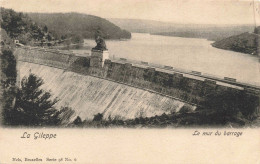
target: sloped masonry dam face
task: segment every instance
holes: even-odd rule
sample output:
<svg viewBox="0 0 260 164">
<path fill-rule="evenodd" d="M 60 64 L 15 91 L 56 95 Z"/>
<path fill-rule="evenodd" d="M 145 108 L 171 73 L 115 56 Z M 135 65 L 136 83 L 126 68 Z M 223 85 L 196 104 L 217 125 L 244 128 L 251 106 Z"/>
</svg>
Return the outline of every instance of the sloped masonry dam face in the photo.
<svg viewBox="0 0 260 164">
<path fill-rule="evenodd" d="M 196 107 L 180 101 L 144 90 L 129 86 L 106 80 L 90 76 L 80 75 L 76 73 L 66 71 L 52 67 L 19 61 L 20 75 L 21 78 L 28 76 L 30 72 L 40 77 L 44 80 L 44 84 L 41 88 L 47 91 L 51 91 L 53 98 L 57 97 L 59 100 L 55 107 L 59 109 L 66 106 L 71 107 L 75 112 L 73 119 L 77 116 L 79 116 L 83 119 L 92 120 L 95 114 L 99 113 L 103 113 L 104 119 L 108 119 L 109 115 L 112 119 L 116 117 L 124 120 L 127 119 L 131 119 L 142 116 L 143 117 L 151 117 L 157 115 L 168 114 L 172 112 L 177 112 L 184 106 L 186 106 L 194 111 Z"/>
</svg>

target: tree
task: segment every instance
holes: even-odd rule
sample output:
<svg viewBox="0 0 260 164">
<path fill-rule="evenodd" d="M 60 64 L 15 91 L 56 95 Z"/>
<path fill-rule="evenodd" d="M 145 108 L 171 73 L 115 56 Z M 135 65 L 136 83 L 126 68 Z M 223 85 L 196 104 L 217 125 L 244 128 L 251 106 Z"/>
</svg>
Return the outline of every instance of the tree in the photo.
<svg viewBox="0 0 260 164">
<path fill-rule="evenodd" d="M 241 91 L 233 89 L 229 89 L 221 92 L 215 92 L 208 95 L 207 96 L 203 105 L 207 108 L 207 111 L 210 111 L 218 115 L 219 118 L 223 118 L 227 120 L 231 118 L 233 119 L 237 117 L 242 117 L 247 119 L 251 119 L 254 118 L 259 106 L 259 97 L 254 95 L 250 94 L 243 90 Z"/>
<path fill-rule="evenodd" d="M 8 116 L 8 112 L 5 112 L 14 107 L 13 106 L 16 94 L 16 88 L 15 83 L 16 85 L 16 60 L 14 55 L 13 54 L 12 50 L 14 45 L 12 40 L 10 38 L 5 30 L 1 28 L 1 41 L 0 62 L 0 110 L 3 117 L 3 119 L 1 123 L 5 124 L 5 121 Z"/>
<path fill-rule="evenodd" d="M 254 33 L 256 34 L 260 34 L 260 26 L 256 27 L 255 26 Z"/>
<path fill-rule="evenodd" d="M 72 43 L 79 44 L 80 43 L 84 43 L 84 41 L 83 37 L 77 34 L 73 35 L 72 36 Z"/>
<path fill-rule="evenodd" d="M 3 74 L 4 76 L 5 74 L 5 78 L 1 78 L 1 83 L 4 87 L 5 88 L 9 87 L 11 85 L 15 85 L 16 81 L 17 72 L 16 71 L 16 60 L 11 49 L 3 48 L 2 49 L 1 54 L 0 59 L 1 57 L 1 70 Z"/>
<path fill-rule="evenodd" d="M 1 46 L 8 46 L 13 47 L 14 46 L 14 42 L 13 41 L 8 35 L 6 31 L 2 28 L 0 29 L 1 37 Z M 3 47 L 0 48 L 3 50 Z"/>
<path fill-rule="evenodd" d="M 35 126 L 48 125 L 52 125 L 58 122 L 59 122 L 57 115 L 57 111 L 53 106 L 57 103 L 57 99 L 52 100 L 50 92 L 45 91 L 40 88 L 43 84 L 43 80 L 35 75 L 34 74 L 30 74 L 28 78 L 23 78 L 21 82 L 21 88 L 18 89 L 16 99 L 16 103 L 14 109 L 11 110 L 9 116 L 13 118 L 9 119 L 11 125 L 18 125 Z"/>
<path fill-rule="evenodd" d="M 74 125 L 81 125 L 82 123 L 82 121 L 80 117 L 78 115 L 77 117 L 73 122 Z"/>
<path fill-rule="evenodd" d="M 46 25 L 45 25 L 43 29 L 43 30 L 46 34 L 48 31 L 48 29 Z"/>
<path fill-rule="evenodd" d="M 52 124 L 57 125 L 68 125 L 70 122 L 71 118 L 75 113 L 76 112 L 69 107 L 61 107 L 61 109 L 55 113 L 56 114 L 52 117 L 51 122 L 52 120 Z"/>
<path fill-rule="evenodd" d="M 94 116 L 93 121 L 102 121 L 103 118 L 103 114 L 99 113 L 95 115 Z"/>
</svg>

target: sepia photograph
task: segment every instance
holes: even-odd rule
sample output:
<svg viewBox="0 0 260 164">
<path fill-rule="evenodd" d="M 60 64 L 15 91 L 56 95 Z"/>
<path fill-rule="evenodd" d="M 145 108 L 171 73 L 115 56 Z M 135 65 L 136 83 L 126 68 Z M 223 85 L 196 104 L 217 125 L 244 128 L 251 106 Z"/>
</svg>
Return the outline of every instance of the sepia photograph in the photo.
<svg viewBox="0 0 260 164">
<path fill-rule="evenodd" d="M 1 127 L 8 130 L 39 129 L 50 128 L 54 130 L 66 129 L 70 134 L 75 131 L 92 129 L 109 131 L 124 130 L 152 130 L 160 134 L 161 130 L 191 129 L 193 136 L 206 135 L 210 136 L 211 132 L 202 133 L 195 129 L 219 129 L 228 128 L 221 135 L 226 136 L 241 137 L 243 133 L 240 129 L 256 129 L 260 127 L 260 11 L 259 0 L 110 0 L 0 0 L 1 39 L 0 68 L 0 97 Z M 52 139 L 59 135 L 33 131 L 31 138 L 38 139 Z M 47 158 L 41 161 L 34 158 L 21 158 L 22 162 L 35 162 L 48 163 Z M 18 134 L 20 138 L 30 138 L 30 132 L 24 131 Z M 10 158 L 11 163 L 18 163 L 20 158 Z M 112 160 L 98 163 L 119 163 Z M 147 161 L 140 162 L 128 161 L 130 163 L 147 163 Z M 170 161 L 161 163 L 175 163 Z M 56 162 L 50 159 L 49 163 Z M 218 135 L 215 131 L 211 134 Z M 97 163 L 93 161 L 88 163 Z"/>
</svg>

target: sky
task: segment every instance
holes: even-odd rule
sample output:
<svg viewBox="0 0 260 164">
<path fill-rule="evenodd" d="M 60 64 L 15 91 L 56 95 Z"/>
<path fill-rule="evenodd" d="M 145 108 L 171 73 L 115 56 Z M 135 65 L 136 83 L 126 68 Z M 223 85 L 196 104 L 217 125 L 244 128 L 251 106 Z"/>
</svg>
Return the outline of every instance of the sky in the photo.
<svg viewBox="0 0 260 164">
<path fill-rule="evenodd" d="M 253 0 L 185 0 L 0 0 L 0 6 L 7 8 L 11 8 L 16 11 L 27 12 L 43 12 L 47 13 L 56 12 L 76 12 L 99 16 L 105 18 L 119 18 L 140 19 L 144 19 L 161 21 L 179 23 L 206 24 L 254 24 L 254 9 L 255 11 L 256 24 L 259 25 L 260 21 L 259 0 L 254 0 L 254 6 L 253 4 Z"/>
</svg>

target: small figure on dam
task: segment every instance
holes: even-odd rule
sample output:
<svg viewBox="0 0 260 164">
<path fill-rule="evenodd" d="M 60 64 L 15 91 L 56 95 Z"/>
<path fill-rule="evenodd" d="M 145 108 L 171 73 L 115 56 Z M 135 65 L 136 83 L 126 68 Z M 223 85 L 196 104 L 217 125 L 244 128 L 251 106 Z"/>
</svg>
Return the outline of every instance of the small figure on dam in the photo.
<svg viewBox="0 0 260 164">
<path fill-rule="evenodd" d="M 95 50 L 101 50 L 102 51 L 107 50 L 105 42 L 101 35 L 101 32 L 97 31 L 95 37 L 95 42 L 98 44 L 93 48 L 91 49 Z"/>
</svg>

